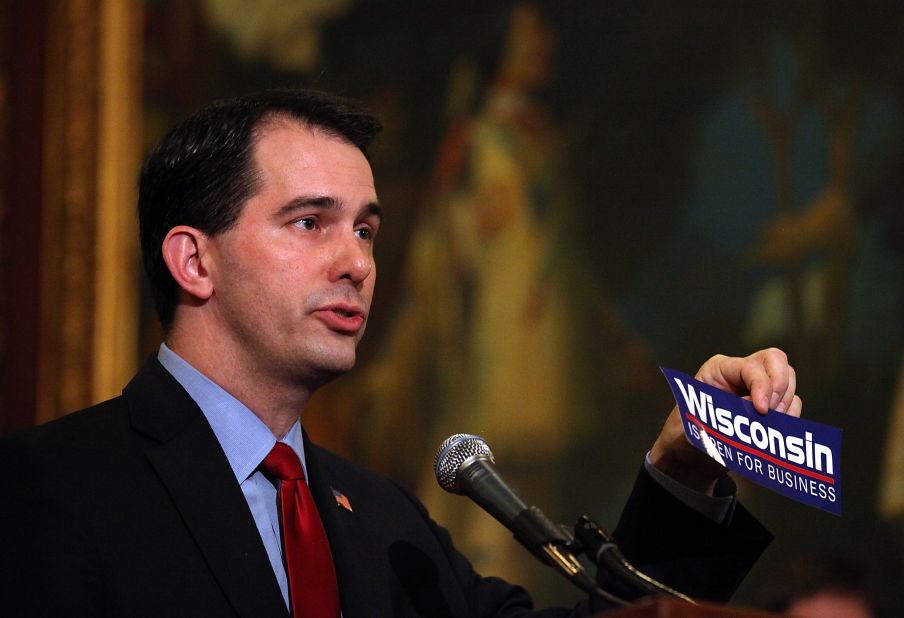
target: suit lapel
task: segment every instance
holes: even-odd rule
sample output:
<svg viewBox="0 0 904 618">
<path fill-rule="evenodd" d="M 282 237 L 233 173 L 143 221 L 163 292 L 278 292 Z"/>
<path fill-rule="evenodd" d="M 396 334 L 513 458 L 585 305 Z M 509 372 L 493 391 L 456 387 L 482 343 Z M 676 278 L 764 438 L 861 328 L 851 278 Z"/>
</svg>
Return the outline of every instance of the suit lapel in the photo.
<svg viewBox="0 0 904 618">
<path fill-rule="evenodd" d="M 343 618 L 358 618 L 393 615 L 393 607 L 386 572 L 375 564 L 376 549 L 368 529 L 369 522 L 363 521 L 359 514 L 338 504 L 333 488 L 341 492 L 349 490 L 322 461 L 319 449 L 310 442 L 304 433 L 304 445 L 309 485 L 327 534 L 338 578 Z M 354 496 L 350 496 L 352 509 L 354 509 Z"/>
<path fill-rule="evenodd" d="M 156 360 L 151 360 L 123 392 L 130 404 L 133 427 L 161 443 L 147 452 L 149 460 L 168 491 L 221 588 L 239 615 L 248 618 L 287 616 L 285 604 L 249 508 L 219 443 L 200 410 L 178 383 Z"/>
</svg>

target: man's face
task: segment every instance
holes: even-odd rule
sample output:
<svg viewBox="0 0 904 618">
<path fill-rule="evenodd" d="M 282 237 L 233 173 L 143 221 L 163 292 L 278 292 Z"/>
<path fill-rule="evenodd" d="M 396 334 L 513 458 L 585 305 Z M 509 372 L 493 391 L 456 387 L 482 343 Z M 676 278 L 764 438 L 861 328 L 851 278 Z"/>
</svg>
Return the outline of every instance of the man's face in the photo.
<svg viewBox="0 0 904 618">
<path fill-rule="evenodd" d="M 210 239 L 214 324 L 229 341 L 229 347 L 241 369 L 272 380 L 321 383 L 353 367 L 356 345 L 363 335 L 372 298 L 376 274 L 372 245 L 381 220 L 371 169 L 363 154 L 355 146 L 290 120 L 278 119 L 264 128 L 256 146 L 254 159 L 260 176 L 259 191 L 246 202 L 234 228 Z"/>
</svg>

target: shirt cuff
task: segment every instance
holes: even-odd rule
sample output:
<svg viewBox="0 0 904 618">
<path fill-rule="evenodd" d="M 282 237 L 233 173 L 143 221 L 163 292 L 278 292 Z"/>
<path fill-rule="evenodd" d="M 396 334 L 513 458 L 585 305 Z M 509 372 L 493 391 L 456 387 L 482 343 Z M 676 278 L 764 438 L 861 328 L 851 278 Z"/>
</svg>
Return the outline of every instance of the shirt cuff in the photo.
<svg viewBox="0 0 904 618">
<path fill-rule="evenodd" d="M 648 451 L 645 458 L 644 467 L 653 479 L 664 489 L 674 497 L 698 513 L 719 524 L 725 525 L 729 523 L 737 500 L 737 489 L 733 480 L 727 476 L 717 482 L 713 497 L 699 492 L 680 483 L 658 469 L 652 462 Z"/>
</svg>

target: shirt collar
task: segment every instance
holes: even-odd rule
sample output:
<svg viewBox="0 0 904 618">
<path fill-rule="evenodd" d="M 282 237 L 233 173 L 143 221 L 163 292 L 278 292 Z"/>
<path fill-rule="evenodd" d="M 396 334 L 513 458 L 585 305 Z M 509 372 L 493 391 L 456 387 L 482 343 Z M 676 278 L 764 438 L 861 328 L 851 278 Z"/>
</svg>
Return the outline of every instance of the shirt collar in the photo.
<svg viewBox="0 0 904 618">
<path fill-rule="evenodd" d="M 253 474 L 261 462 L 272 449 L 276 442 L 274 435 L 258 416 L 225 390 L 196 369 L 168 347 L 165 343 L 161 343 L 158 354 L 158 360 L 163 366 L 183 387 L 200 408 L 220 444 L 239 483 L 244 481 Z M 306 469 L 300 422 L 297 420 L 281 440 L 294 450 Z"/>
</svg>

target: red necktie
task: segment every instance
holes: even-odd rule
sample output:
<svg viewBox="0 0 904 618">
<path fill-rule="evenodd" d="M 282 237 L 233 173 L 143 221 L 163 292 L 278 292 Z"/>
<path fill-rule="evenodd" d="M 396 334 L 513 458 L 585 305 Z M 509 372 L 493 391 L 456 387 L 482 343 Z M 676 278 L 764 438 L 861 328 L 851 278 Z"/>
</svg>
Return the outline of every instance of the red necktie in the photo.
<svg viewBox="0 0 904 618">
<path fill-rule="evenodd" d="M 326 535 L 298 457 L 288 445 L 278 442 L 260 465 L 264 470 L 281 480 L 279 491 L 283 542 L 293 618 L 339 618 L 340 612 L 336 575 Z"/>
</svg>

